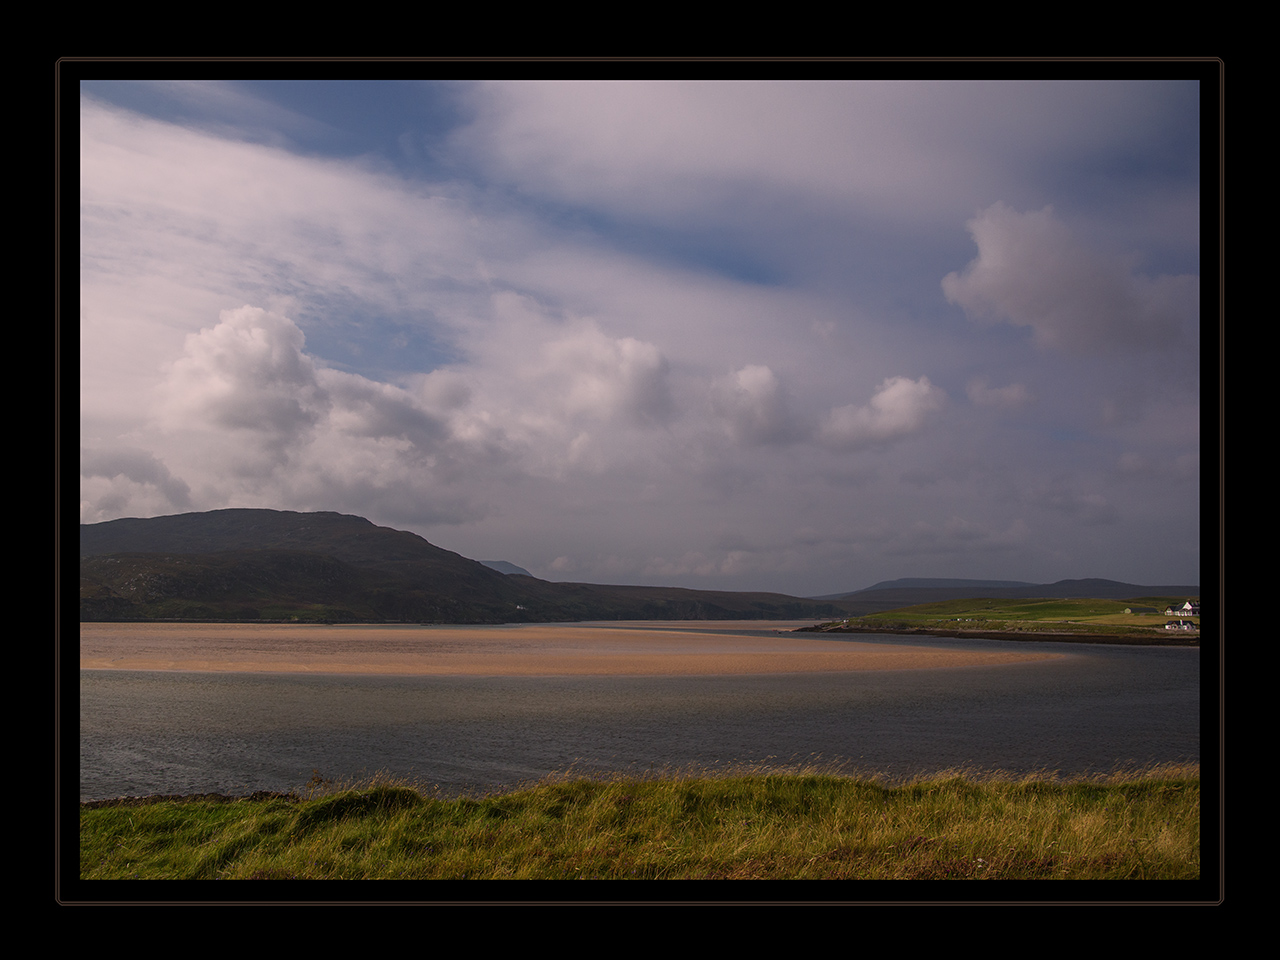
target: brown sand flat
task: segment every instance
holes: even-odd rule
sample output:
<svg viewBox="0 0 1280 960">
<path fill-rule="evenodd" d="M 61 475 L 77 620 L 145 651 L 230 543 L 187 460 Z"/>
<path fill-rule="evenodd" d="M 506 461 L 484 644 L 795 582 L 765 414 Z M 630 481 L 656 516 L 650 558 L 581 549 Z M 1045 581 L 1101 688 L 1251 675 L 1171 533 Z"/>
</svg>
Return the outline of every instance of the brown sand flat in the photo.
<svg viewBox="0 0 1280 960">
<path fill-rule="evenodd" d="M 972 651 L 900 647 L 824 639 L 788 632 L 809 622 L 736 622 L 520 625 L 467 627 L 354 625 L 80 623 L 80 669 L 499 676 L 568 675 L 714 675 L 950 668 L 1041 660 L 1054 655 L 1021 651 Z M 768 636 L 746 635 L 763 629 L 780 631 Z"/>
</svg>

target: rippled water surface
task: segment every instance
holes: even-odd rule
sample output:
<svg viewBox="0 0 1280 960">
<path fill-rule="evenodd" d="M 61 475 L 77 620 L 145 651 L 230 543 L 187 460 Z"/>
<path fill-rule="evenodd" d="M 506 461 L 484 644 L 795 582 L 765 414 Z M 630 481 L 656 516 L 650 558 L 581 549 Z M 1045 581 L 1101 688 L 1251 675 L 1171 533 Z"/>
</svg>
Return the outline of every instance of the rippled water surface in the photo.
<svg viewBox="0 0 1280 960">
<path fill-rule="evenodd" d="M 423 677 L 86 671 L 80 673 L 80 793 L 82 799 L 146 794 L 299 789 L 316 770 L 328 778 L 356 778 L 383 772 L 439 785 L 447 793 L 509 787 L 575 766 L 592 771 L 819 760 L 857 771 L 905 775 L 961 766 L 1027 772 L 1085 773 L 1147 763 L 1200 761 L 1200 653 L 1195 649 L 1026 643 L 1025 648 L 1066 652 L 1063 658 L 992 667 L 882 672 L 709 677 Z M 1001 641 L 965 641 L 970 648 L 1005 648 Z"/>
</svg>

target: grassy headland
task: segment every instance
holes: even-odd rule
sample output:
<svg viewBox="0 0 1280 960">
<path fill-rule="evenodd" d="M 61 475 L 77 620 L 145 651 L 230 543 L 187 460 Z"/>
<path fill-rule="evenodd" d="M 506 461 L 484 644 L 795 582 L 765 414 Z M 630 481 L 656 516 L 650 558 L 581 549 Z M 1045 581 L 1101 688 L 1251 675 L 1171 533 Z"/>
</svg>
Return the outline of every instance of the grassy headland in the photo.
<svg viewBox="0 0 1280 960">
<path fill-rule="evenodd" d="M 1000 639 L 1041 639 L 1101 642 L 1150 643 L 1189 646 L 1199 645 L 1199 617 L 1188 618 L 1198 628 L 1188 632 L 1164 629 L 1169 617 L 1162 612 L 1167 606 L 1184 602 L 1187 597 L 1141 597 L 1126 600 L 1049 598 L 1043 599 L 959 599 L 910 606 L 869 615 L 832 621 L 804 630 L 818 632 L 893 633 L 985 637 Z"/>
<path fill-rule="evenodd" d="M 604 780 L 561 778 L 500 796 L 446 799 L 402 783 L 377 781 L 358 787 L 240 798 L 190 798 L 84 804 L 80 812 L 80 878 L 91 879 L 1197 879 L 1200 875 L 1200 771 L 1195 765 L 1075 780 L 952 773 L 897 784 L 810 771 Z"/>
</svg>

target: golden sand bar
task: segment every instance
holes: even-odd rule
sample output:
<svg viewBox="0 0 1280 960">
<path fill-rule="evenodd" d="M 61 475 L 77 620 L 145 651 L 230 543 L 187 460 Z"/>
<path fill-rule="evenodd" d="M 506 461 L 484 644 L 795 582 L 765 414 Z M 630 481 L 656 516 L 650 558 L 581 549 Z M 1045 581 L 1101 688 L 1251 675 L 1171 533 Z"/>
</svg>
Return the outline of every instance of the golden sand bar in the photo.
<svg viewBox="0 0 1280 960">
<path fill-rule="evenodd" d="M 80 623 L 80 669 L 293 673 L 508 676 L 619 675 L 732 675 L 948 668 L 1015 663 L 1045 659 L 1058 654 L 1020 650 L 975 651 L 901 646 L 826 639 L 789 632 L 812 621 L 779 622 L 744 621 L 738 622 L 653 622 L 462 626 L 108 623 Z"/>
</svg>

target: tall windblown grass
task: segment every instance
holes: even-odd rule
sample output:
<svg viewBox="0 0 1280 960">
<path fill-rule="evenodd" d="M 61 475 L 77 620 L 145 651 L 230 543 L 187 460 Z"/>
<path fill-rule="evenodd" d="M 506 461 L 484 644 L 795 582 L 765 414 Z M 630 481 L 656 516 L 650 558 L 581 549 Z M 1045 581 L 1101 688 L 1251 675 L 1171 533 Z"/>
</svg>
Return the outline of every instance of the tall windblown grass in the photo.
<svg viewBox="0 0 1280 960">
<path fill-rule="evenodd" d="M 554 777 L 525 789 L 490 796 L 447 798 L 415 785 L 382 778 L 358 785 L 327 785 L 317 776 L 303 793 L 231 800 L 195 799 L 82 807 L 80 818 L 80 878 L 308 879 L 1196 879 L 1200 873 L 1200 773 L 1194 765 L 1071 779 L 952 771 L 897 783 L 881 777 L 855 777 L 812 769 L 672 773 L 641 777 Z"/>
</svg>

